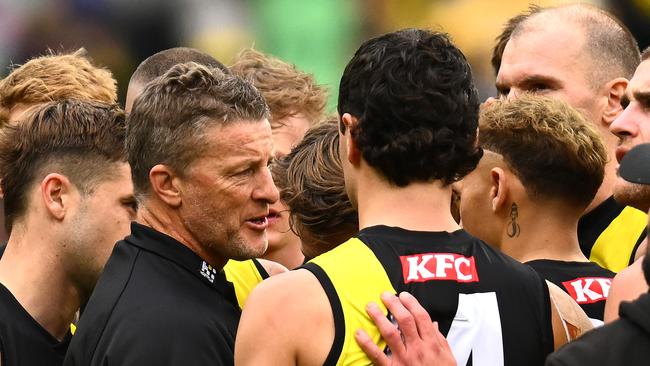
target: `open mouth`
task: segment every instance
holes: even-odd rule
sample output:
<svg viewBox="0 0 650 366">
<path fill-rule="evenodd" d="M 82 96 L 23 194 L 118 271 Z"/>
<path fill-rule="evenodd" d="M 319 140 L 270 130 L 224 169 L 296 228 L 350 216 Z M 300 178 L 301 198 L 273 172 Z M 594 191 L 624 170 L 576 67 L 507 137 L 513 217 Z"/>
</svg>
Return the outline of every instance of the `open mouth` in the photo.
<svg viewBox="0 0 650 366">
<path fill-rule="evenodd" d="M 281 211 L 272 210 L 272 208 L 267 216 L 267 219 L 272 222 L 277 220 L 280 219 L 281 215 Z"/>
<path fill-rule="evenodd" d="M 268 225 L 268 221 L 267 216 L 258 216 L 260 217 L 255 217 L 248 220 L 246 221 L 253 225 L 256 229 L 261 229 L 261 230 L 265 229 Z"/>
</svg>

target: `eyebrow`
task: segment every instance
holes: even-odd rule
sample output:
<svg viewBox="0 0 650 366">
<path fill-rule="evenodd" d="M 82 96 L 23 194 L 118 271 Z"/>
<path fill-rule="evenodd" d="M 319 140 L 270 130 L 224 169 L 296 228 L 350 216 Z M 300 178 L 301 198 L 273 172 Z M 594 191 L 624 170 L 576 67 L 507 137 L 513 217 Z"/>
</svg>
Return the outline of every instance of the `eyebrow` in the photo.
<svg viewBox="0 0 650 366">
<path fill-rule="evenodd" d="M 554 77 L 548 76 L 538 75 L 530 75 L 523 78 L 519 80 L 519 81 L 516 85 L 524 86 L 537 83 L 545 83 L 550 85 L 556 87 L 562 84 L 561 80 Z M 497 80 L 495 86 L 498 91 L 508 88 L 503 82 Z M 516 84 L 510 84 L 511 86 Z"/>
<path fill-rule="evenodd" d="M 633 94 L 634 99 L 640 103 L 642 105 L 646 107 L 650 107 L 650 91 L 635 91 Z"/>
<path fill-rule="evenodd" d="M 562 84 L 561 80 L 558 79 L 550 76 L 535 75 L 531 75 L 524 78 L 520 81 L 521 86 L 522 85 L 540 83 L 546 83 L 555 86 Z"/>
</svg>

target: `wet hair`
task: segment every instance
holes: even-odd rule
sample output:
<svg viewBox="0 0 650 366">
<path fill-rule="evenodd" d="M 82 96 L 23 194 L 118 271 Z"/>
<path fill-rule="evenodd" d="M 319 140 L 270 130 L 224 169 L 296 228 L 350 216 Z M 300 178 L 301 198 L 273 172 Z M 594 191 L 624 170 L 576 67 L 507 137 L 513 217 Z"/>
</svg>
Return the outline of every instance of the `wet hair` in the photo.
<svg viewBox="0 0 650 366">
<path fill-rule="evenodd" d="M 126 143 L 129 163 L 131 167 L 134 186 L 136 195 L 140 197 L 150 191 L 149 174 L 152 167 L 158 164 L 165 164 L 175 170 L 179 175 L 183 175 L 190 163 L 205 151 L 204 133 L 209 127 L 229 124 L 240 121 L 258 121 L 268 118 L 268 109 L 262 96 L 252 84 L 235 75 L 226 74 L 220 70 L 190 62 L 173 66 L 168 72 L 148 84 L 143 92 L 136 100 L 129 116 Z"/>
<path fill-rule="evenodd" d="M 531 199 L 544 200 L 561 200 L 573 206 L 586 208 L 593 199 L 601 184 L 604 176 L 604 167 L 607 161 L 607 153 L 598 133 L 583 115 L 561 100 L 525 94 L 515 100 L 498 100 L 482 108 L 480 116 L 480 143 L 484 149 L 501 154 L 506 162 L 521 181 Z"/>
<path fill-rule="evenodd" d="M 346 67 L 340 83 L 338 106 L 339 115 L 350 114 L 358 121 L 350 131 L 365 161 L 392 184 L 401 187 L 414 182 L 427 182 L 438 180 L 448 184 L 461 178 L 474 169 L 482 154 L 476 142 L 479 102 L 470 67 L 465 57 L 445 34 L 417 29 L 406 29 L 377 37 L 363 43 Z M 345 132 L 345 127 L 341 122 L 341 130 Z"/>
<path fill-rule="evenodd" d="M 305 242 L 305 238 L 315 241 L 310 248 L 303 244 L 303 250 L 309 258 L 327 251 L 351 237 L 358 232 L 358 215 L 350 202 L 346 193 L 342 167 L 338 149 L 339 138 L 337 117 L 333 117 L 309 130 L 302 141 L 287 155 L 272 165 L 273 179 L 280 192 L 280 199 L 289 207 L 291 228 Z"/>
<path fill-rule="evenodd" d="M 125 129 L 125 119 L 123 111 L 115 104 L 70 100 L 65 100 L 38 105 L 27 111 L 27 116 L 22 123 L 6 126 L 0 135 L 0 171 L 2 175 L 1 186 L 4 194 L 5 214 L 5 223 L 9 232 L 14 222 L 26 213 L 30 189 L 48 174 L 52 172 L 57 172 L 65 176 L 84 194 L 90 194 L 99 182 L 108 180 L 114 173 L 113 163 L 127 161 L 124 145 Z"/>
</svg>

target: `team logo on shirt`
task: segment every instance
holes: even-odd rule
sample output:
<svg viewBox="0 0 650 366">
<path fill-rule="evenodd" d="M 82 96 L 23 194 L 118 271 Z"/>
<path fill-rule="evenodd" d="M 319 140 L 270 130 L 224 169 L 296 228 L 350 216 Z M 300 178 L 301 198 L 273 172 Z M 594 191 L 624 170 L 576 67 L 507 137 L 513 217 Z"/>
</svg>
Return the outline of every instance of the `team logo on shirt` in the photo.
<svg viewBox="0 0 650 366">
<path fill-rule="evenodd" d="M 218 271 L 209 264 L 204 261 L 203 260 L 200 273 L 207 279 L 212 283 L 214 282 L 216 273 Z"/>
<path fill-rule="evenodd" d="M 579 304 L 588 304 L 602 301 L 607 299 L 612 280 L 611 278 L 589 277 L 579 278 L 573 280 L 562 282 L 563 285 L 574 300 Z"/>
<path fill-rule="evenodd" d="M 474 257 L 466 257 L 462 255 L 454 253 L 424 253 L 405 256 L 400 256 L 404 281 L 404 283 L 417 282 L 424 282 L 432 280 L 449 280 L 459 282 L 478 282 L 479 278 L 477 272 Z"/>
</svg>

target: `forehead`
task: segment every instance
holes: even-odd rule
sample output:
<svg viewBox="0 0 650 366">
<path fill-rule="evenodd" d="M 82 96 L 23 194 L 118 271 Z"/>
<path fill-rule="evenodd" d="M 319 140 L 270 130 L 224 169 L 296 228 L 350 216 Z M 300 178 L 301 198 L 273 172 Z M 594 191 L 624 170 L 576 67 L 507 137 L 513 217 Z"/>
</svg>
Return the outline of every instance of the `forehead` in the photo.
<svg viewBox="0 0 650 366">
<path fill-rule="evenodd" d="M 273 140 L 275 152 L 278 156 L 283 156 L 289 153 L 293 147 L 299 143 L 303 138 L 310 126 L 310 120 L 301 114 L 298 114 L 270 122 L 272 130 Z"/>
<path fill-rule="evenodd" d="M 630 81 L 627 92 L 631 93 L 638 92 L 650 92 L 650 60 L 644 60 L 637 68 L 633 77 Z"/>
<path fill-rule="evenodd" d="M 583 66 L 584 55 L 582 51 L 584 41 L 582 33 L 574 28 L 560 27 L 554 28 L 545 27 L 541 28 L 528 28 L 508 42 L 504 50 L 502 61 L 497 78 L 497 83 L 508 84 L 515 84 L 530 76 L 554 78 L 560 80 L 564 80 L 575 77 L 577 68 Z"/>
<path fill-rule="evenodd" d="M 204 156 L 223 158 L 234 157 L 249 157 L 261 155 L 271 155 L 273 148 L 273 143 L 270 124 L 266 119 L 254 121 L 247 120 L 234 122 L 226 125 L 219 125 L 208 127 L 205 132 L 207 147 Z"/>
</svg>

